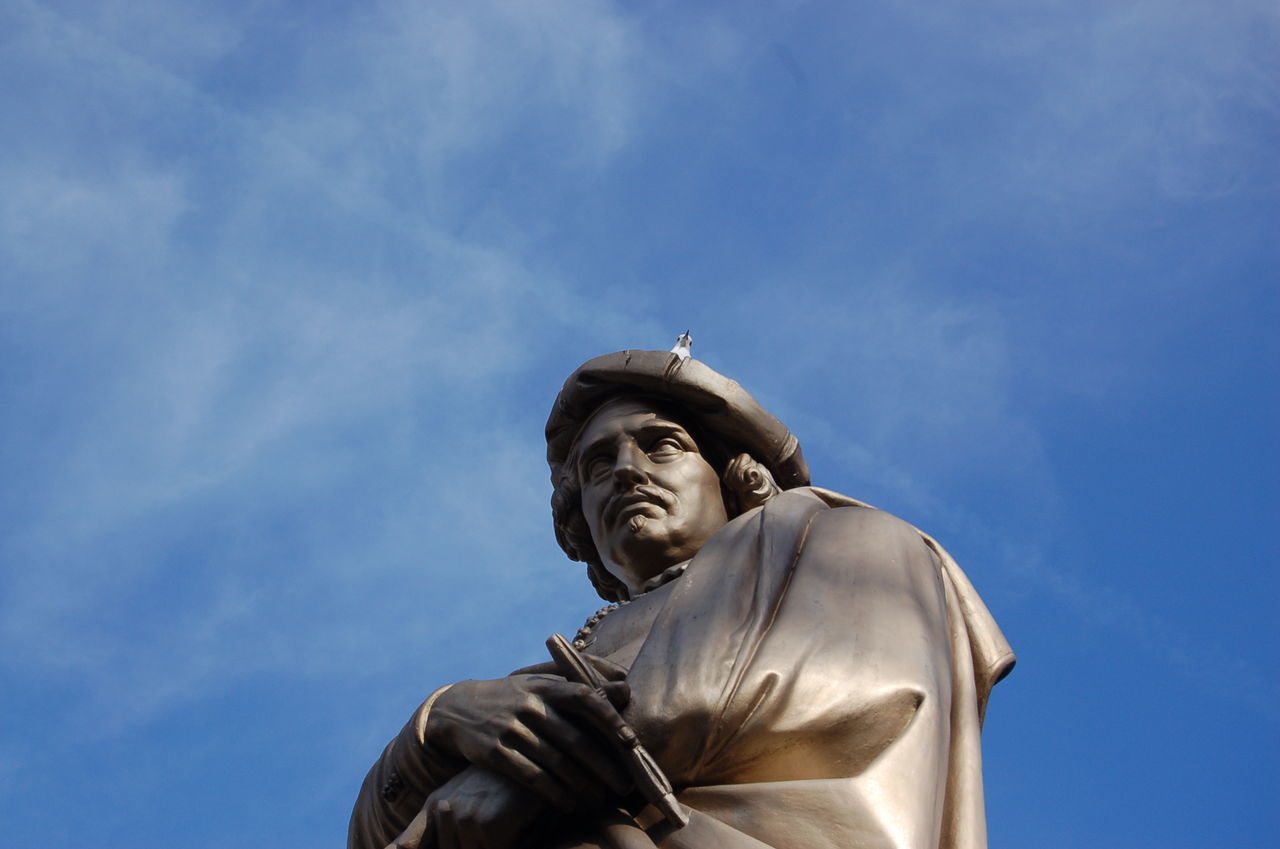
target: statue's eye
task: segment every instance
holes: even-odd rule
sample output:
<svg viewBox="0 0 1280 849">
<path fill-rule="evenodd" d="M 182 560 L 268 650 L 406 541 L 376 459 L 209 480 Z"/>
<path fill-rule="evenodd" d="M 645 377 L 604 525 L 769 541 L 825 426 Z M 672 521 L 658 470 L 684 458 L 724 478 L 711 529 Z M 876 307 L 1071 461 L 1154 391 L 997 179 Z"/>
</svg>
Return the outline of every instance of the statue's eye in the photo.
<svg viewBox="0 0 1280 849">
<path fill-rule="evenodd" d="M 655 441 L 649 448 L 648 454 L 652 457 L 661 459 L 666 458 L 673 458 L 684 452 L 684 447 L 675 437 L 665 437 Z"/>
<path fill-rule="evenodd" d="M 597 479 L 610 471 L 611 464 L 606 456 L 598 454 L 589 459 L 585 465 L 585 471 L 588 479 Z"/>
</svg>

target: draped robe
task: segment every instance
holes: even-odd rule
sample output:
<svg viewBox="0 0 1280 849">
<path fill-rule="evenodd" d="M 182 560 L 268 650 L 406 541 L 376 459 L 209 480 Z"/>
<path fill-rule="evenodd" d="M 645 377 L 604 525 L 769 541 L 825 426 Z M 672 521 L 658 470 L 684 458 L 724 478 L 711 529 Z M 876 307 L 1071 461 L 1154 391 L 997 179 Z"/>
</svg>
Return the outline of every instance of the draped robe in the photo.
<svg viewBox="0 0 1280 849">
<path fill-rule="evenodd" d="M 795 488 L 734 519 L 694 556 L 683 576 L 629 603 L 599 623 L 586 650 L 627 666 L 632 696 L 624 714 L 677 789 L 677 798 L 691 815 L 690 825 L 676 831 L 656 821 L 651 808 L 631 818 L 580 819 L 562 833 L 538 840 L 546 848 L 655 845 L 668 849 L 935 849 L 982 849 L 986 844 L 979 733 L 988 692 L 1013 665 L 1014 655 L 977 593 L 951 557 L 927 535 L 886 513 L 828 490 Z"/>
</svg>

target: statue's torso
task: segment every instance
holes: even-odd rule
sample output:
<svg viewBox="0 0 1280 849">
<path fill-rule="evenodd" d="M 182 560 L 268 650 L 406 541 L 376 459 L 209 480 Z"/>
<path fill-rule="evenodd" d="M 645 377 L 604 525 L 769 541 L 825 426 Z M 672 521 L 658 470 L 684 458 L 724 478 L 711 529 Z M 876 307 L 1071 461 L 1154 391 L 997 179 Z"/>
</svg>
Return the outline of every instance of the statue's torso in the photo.
<svg viewBox="0 0 1280 849">
<path fill-rule="evenodd" d="M 609 613 L 592 628 L 587 640 L 587 652 L 629 668 L 639 652 L 651 630 L 655 619 L 665 604 L 676 582 L 672 581 L 621 605 Z"/>
</svg>

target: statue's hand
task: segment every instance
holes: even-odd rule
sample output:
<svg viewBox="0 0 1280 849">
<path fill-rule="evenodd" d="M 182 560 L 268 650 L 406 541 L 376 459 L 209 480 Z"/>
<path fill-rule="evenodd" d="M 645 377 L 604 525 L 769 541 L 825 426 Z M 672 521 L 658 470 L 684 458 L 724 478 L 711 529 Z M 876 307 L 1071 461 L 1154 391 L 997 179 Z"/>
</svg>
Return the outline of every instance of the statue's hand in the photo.
<svg viewBox="0 0 1280 849">
<path fill-rule="evenodd" d="M 501 679 L 460 682 L 451 686 L 434 703 L 426 729 L 428 746 L 514 780 L 561 810 L 573 810 L 581 801 L 598 802 L 611 792 L 622 796 L 632 786 L 618 744 L 625 724 L 615 706 L 624 706 L 630 697 L 626 683 L 615 679 L 605 685 L 605 697 L 585 685 L 567 682 L 561 677 L 544 674 L 518 674 Z M 616 666 L 612 670 L 596 665 L 612 679 L 620 674 Z"/>
<path fill-rule="evenodd" d="M 418 815 L 388 849 L 510 849 L 516 845 L 524 832 L 546 808 L 542 798 L 506 777 L 472 766 L 462 771 L 431 794 Z"/>
</svg>

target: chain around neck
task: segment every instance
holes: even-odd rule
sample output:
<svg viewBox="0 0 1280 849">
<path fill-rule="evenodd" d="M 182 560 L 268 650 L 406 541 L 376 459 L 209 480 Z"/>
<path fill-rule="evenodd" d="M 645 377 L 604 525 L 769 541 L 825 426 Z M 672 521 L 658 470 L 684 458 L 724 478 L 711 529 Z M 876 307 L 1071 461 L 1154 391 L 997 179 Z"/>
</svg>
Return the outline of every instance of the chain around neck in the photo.
<svg viewBox="0 0 1280 849">
<path fill-rule="evenodd" d="M 622 606 L 629 604 L 632 599 L 626 599 L 603 607 L 590 616 L 576 634 L 572 642 L 575 648 L 580 651 L 585 650 L 592 641 L 593 631 L 605 617 Z M 687 569 L 691 561 L 687 560 L 667 568 L 663 572 L 644 582 L 635 597 L 643 595 L 680 577 Z"/>
</svg>

